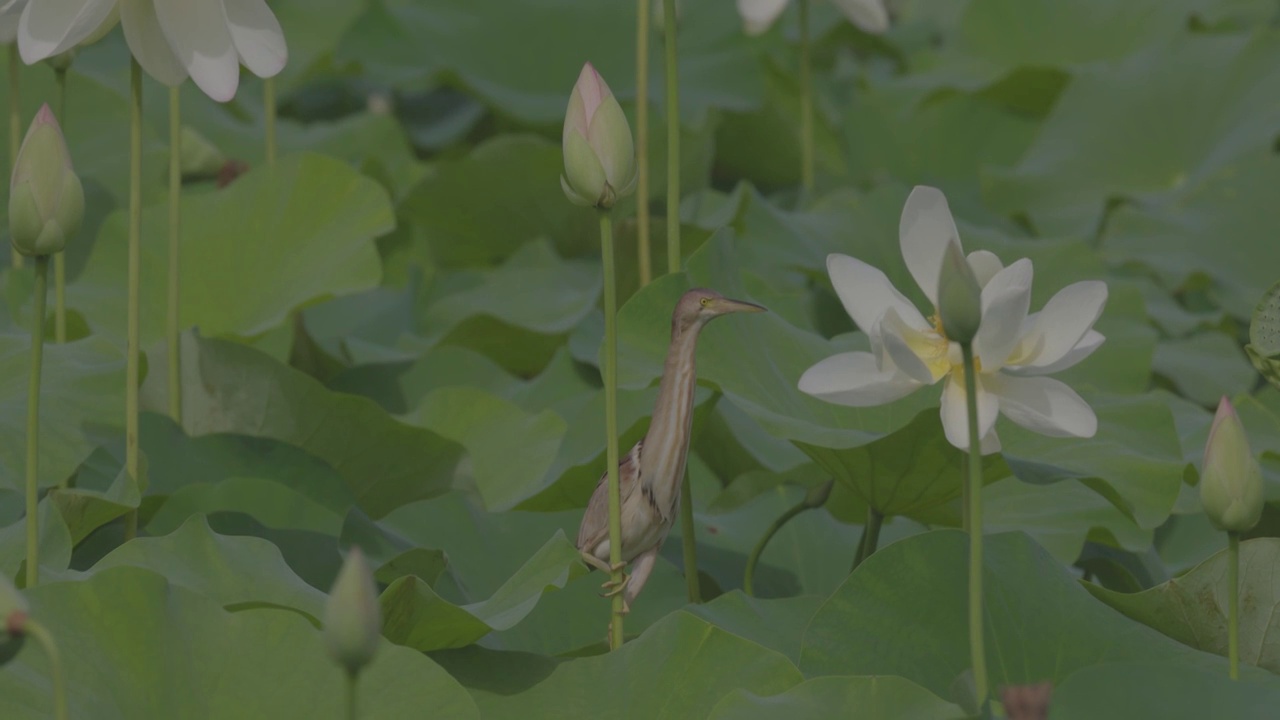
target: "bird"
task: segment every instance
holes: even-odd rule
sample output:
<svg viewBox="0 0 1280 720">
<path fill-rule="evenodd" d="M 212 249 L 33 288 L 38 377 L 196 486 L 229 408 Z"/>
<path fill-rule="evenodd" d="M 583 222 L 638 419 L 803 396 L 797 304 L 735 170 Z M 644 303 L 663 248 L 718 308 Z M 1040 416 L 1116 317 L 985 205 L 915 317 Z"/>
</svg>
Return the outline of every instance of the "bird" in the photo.
<svg viewBox="0 0 1280 720">
<path fill-rule="evenodd" d="M 677 517 L 690 437 L 696 382 L 696 347 L 701 330 L 710 321 L 722 315 L 745 312 L 763 312 L 767 309 L 754 303 L 726 298 L 714 290 L 695 288 L 683 293 L 672 314 L 671 337 L 649 430 L 619 462 L 618 475 L 621 501 L 622 561 L 617 567 L 609 565 L 608 471 L 601 476 L 584 513 L 575 543 L 585 563 L 607 573 L 632 565 L 632 573 L 617 583 L 608 580 L 601 586 L 609 590 L 601 596 L 612 596 L 622 592 L 624 615 L 645 584 L 653 570 L 662 545 Z"/>
</svg>

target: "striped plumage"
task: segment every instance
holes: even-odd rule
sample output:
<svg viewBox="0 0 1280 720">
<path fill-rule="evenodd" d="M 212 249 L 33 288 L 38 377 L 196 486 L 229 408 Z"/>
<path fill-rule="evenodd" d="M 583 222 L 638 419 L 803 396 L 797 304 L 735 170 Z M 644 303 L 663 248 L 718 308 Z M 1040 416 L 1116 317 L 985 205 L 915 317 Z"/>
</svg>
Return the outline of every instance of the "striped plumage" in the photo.
<svg viewBox="0 0 1280 720">
<path fill-rule="evenodd" d="M 654 566 L 661 546 L 677 517 L 689 443 L 696 381 L 696 347 L 700 330 L 714 317 L 733 312 L 758 312 L 765 309 L 753 304 L 727 299 L 711 290 L 693 288 L 682 296 L 673 312 L 671 339 L 650 426 L 645 436 L 619 462 L 623 563 L 635 563 L 623 596 L 627 607 L 641 590 Z M 608 532 L 608 480 L 605 472 L 598 483 L 586 509 L 577 538 L 577 547 L 591 565 L 607 571 L 610 558 L 610 544 Z"/>
</svg>

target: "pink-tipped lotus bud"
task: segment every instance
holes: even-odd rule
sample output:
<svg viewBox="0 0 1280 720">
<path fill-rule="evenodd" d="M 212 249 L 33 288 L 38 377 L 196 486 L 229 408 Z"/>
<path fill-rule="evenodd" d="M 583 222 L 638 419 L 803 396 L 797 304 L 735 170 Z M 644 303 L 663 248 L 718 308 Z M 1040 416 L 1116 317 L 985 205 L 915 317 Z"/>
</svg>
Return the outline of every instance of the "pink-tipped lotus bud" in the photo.
<svg viewBox="0 0 1280 720">
<path fill-rule="evenodd" d="M 362 552 L 354 546 L 347 556 L 336 579 L 325 607 L 323 637 L 330 656 L 351 675 L 355 675 L 371 661 L 377 649 L 381 634 L 381 616 L 378 596 L 372 574 Z"/>
<path fill-rule="evenodd" d="M 1224 531 L 1243 532 L 1252 528 L 1260 519 L 1263 507 L 1263 486 L 1260 468 L 1251 451 L 1243 425 L 1229 400 L 1222 397 L 1211 428 L 1206 446 L 1200 483 L 1200 496 L 1206 514 L 1216 528 Z"/>
<path fill-rule="evenodd" d="M 634 143 L 626 117 L 605 81 L 591 64 L 587 63 L 583 68 L 572 92 L 565 117 L 562 139 L 565 171 L 561 178 L 562 188 L 569 199 L 576 204 L 607 209 L 613 207 L 618 198 L 628 195 L 634 190 L 636 174 Z"/>
<path fill-rule="evenodd" d="M 81 184 L 74 171 L 64 137 L 54 115 L 46 104 L 41 107 L 30 127 L 17 156 L 11 178 L 9 217 L 12 244 L 19 253 L 28 256 L 50 255 L 61 251 L 69 238 L 79 231 L 84 216 L 84 196 Z"/>
<path fill-rule="evenodd" d="M 0 573 L 0 664 L 17 653 L 22 646 L 25 635 L 23 631 L 29 609 L 26 599 L 6 574 Z"/>
</svg>

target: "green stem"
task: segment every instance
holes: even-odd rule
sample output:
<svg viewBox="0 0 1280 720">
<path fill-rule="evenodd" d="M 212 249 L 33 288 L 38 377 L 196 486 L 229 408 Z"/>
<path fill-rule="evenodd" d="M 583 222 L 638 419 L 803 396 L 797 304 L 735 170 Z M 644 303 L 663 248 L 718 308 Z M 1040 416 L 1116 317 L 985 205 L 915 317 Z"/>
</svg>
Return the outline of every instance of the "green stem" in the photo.
<svg viewBox="0 0 1280 720">
<path fill-rule="evenodd" d="M 1238 532 L 1228 531 L 1228 569 L 1229 639 L 1229 672 L 1231 680 L 1237 680 L 1239 671 L 1239 552 L 1240 536 Z"/>
<path fill-rule="evenodd" d="M 358 716 L 358 696 L 357 692 L 358 678 L 358 673 L 353 672 L 349 672 L 345 674 L 347 679 L 346 686 L 347 710 L 347 716 L 348 720 L 355 720 Z"/>
<path fill-rule="evenodd" d="M 170 146 L 169 169 L 169 251 L 167 316 L 166 329 L 168 368 L 168 395 L 170 416 L 178 425 L 182 423 L 181 364 L 179 338 L 179 305 L 180 301 L 179 268 L 179 251 L 181 178 L 181 110 L 179 86 L 173 86 L 169 92 L 169 132 Z"/>
<path fill-rule="evenodd" d="M 667 126 L 667 205 L 666 212 L 668 273 L 676 273 L 681 271 L 680 204 L 681 197 L 680 178 L 680 131 L 676 10 L 674 0 L 663 0 L 664 4 L 665 83 Z M 682 550 L 687 591 L 690 603 L 701 603 L 692 492 L 690 484 L 685 478 L 681 484 L 680 518 L 682 531 Z"/>
<path fill-rule="evenodd" d="M 987 701 L 987 677 L 984 646 L 983 621 L 983 566 L 982 543 L 983 538 L 982 497 L 981 439 L 978 435 L 976 373 L 972 343 L 962 343 L 961 348 L 964 366 L 969 443 L 968 455 L 970 542 L 969 573 L 969 615 L 971 658 L 977 701 L 980 707 Z"/>
<path fill-rule="evenodd" d="M 126 402 L 126 472 L 135 483 L 139 481 L 138 434 L 138 408 L 140 357 L 139 306 L 141 217 L 142 127 L 142 82 L 141 67 L 136 59 L 132 59 L 130 90 L 130 160 L 127 315 Z M 137 509 L 126 512 L 124 535 L 126 541 L 136 536 L 138 520 Z"/>
<path fill-rule="evenodd" d="M 809 508 L 805 499 L 787 510 L 770 525 L 752 550 L 748 558 L 745 570 L 743 587 L 746 594 L 754 597 L 753 581 L 756 567 L 763 552 L 774 535 L 789 521 Z"/>
<path fill-rule="evenodd" d="M 650 239 L 649 174 L 648 139 L 648 92 L 650 16 L 651 0 L 637 0 L 636 94 L 636 139 L 635 148 L 637 163 L 637 240 L 640 286 L 648 285 L 652 278 Z"/>
<path fill-rule="evenodd" d="M 274 78 L 266 78 L 263 83 L 264 91 L 265 133 L 265 146 L 266 160 L 269 167 L 275 167 L 277 155 L 277 109 L 276 104 Z"/>
<path fill-rule="evenodd" d="M 24 620 L 23 629 L 24 633 L 36 639 L 49 659 L 53 688 L 54 720 L 66 720 L 69 716 L 65 675 L 59 651 L 51 633 L 38 621 L 29 616 Z M 42 255 L 38 262 L 45 259 Z"/>
<path fill-rule="evenodd" d="M 858 552 L 851 570 L 855 569 L 872 554 L 876 551 L 884 515 L 872 508 L 868 508 L 868 518 L 863 531 L 862 538 L 858 547 Z"/>
<path fill-rule="evenodd" d="M 9 143 L 9 168 L 11 173 L 21 145 L 21 108 L 20 75 L 21 61 L 16 40 L 9 45 L 8 66 Z M 23 256 L 11 247 L 11 263 L 14 268 L 22 268 L 24 264 Z"/>
<path fill-rule="evenodd" d="M 607 467 L 610 552 L 610 563 L 613 568 L 610 580 L 619 588 L 623 580 L 622 563 L 621 502 L 620 496 L 617 406 L 617 335 L 616 318 L 617 304 L 612 222 L 610 211 L 602 209 L 600 216 L 601 251 L 604 279 L 605 340 L 603 378 L 605 393 L 606 425 L 606 461 Z M 623 593 L 613 595 L 610 628 L 610 648 L 616 650 L 623 644 Z"/>
<path fill-rule="evenodd" d="M 33 310 L 31 336 L 31 361 L 28 394 L 26 465 L 26 497 L 27 535 L 25 587 L 34 587 L 38 582 L 39 561 L 38 500 L 39 418 L 39 405 L 48 273 L 48 255 L 39 255 L 35 261 L 35 286 L 33 292 Z"/>
<path fill-rule="evenodd" d="M 962 493 L 962 530 L 967 533 L 970 528 L 970 503 L 971 481 L 967 463 L 961 465 Z"/>
<path fill-rule="evenodd" d="M 66 310 L 65 299 L 65 251 L 60 251 L 54 255 L 55 341 L 60 344 L 67 342 Z M 68 128 L 66 102 L 67 67 L 59 66 L 54 70 L 57 90 L 56 97 L 57 106 L 56 115 L 65 135 Z"/>
<path fill-rule="evenodd" d="M 802 186 L 806 194 L 813 191 L 815 184 L 815 154 L 813 108 L 814 102 L 812 89 L 809 14 L 809 0 L 799 0 L 800 68 L 799 75 L 802 171 Z"/>
</svg>

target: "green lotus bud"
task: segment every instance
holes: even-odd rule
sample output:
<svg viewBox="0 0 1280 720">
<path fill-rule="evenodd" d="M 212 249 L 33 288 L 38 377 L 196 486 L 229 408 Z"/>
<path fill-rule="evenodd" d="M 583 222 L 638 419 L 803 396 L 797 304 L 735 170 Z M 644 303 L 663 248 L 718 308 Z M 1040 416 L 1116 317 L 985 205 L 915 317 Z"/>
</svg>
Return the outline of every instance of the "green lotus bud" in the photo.
<svg viewBox="0 0 1280 720">
<path fill-rule="evenodd" d="M 370 662 L 377 649 L 381 633 L 381 622 L 379 601 L 372 574 L 361 550 L 354 546 L 347 556 L 334 584 L 325 608 L 323 635 L 329 655 L 350 674 L 355 675 Z"/>
<path fill-rule="evenodd" d="M 829 479 L 822 483 L 809 489 L 804 500 L 805 508 L 814 509 L 824 506 L 829 498 L 834 484 L 834 480 Z"/>
<path fill-rule="evenodd" d="M 973 271 L 957 243 L 948 242 L 940 273 L 937 298 L 938 312 L 944 333 L 948 339 L 964 344 L 971 343 L 976 336 L 982 320 L 981 299 L 981 290 Z"/>
<path fill-rule="evenodd" d="M 1205 451 L 1200 482 L 1200 496 L 1207 516 L 1217 529 L 1235 532 L 1247 531 L 1259 521 L 1263 508 L 1263 487 L 1260 468 L 1250 449 L 1244 427 L 1229 400 L 1224 396 L 1220 402 L 1210 431 Z"/>
<path fill-rule="evenodd" d="M 84 193 L 79 179 L 75 174 L 65 140 L 54 115 L 46 104 L 41 107 L 30 127 L 17 156 L 11 179 L 11 191 L 9 204 L 11 241 L 16 251 L 27 256 L 51 255 L 62 250 L 68 239 L 79 231 L 84 216 Z"/>
<path fill-rule="evenodd" d="M 634 190 L 636 175 L 634 143 L 626 117 L 607 84 L 591 64 L 587 63 L 583 68 L 571 94 L 562 135 L 565 171 L 561 178 L 562 187 L 567 197 L 576 204 L 607 209 L 613 207 L 618 198 L 627 196 Z"/>
<path fill-rule="evenodd" d="M 180 154 L 181 172 L 184 177 L 215 177 L 227 162 L 227 156 L 200 133 L 190 127 L 182 126 L 180 133 Z"/>
</svg>

